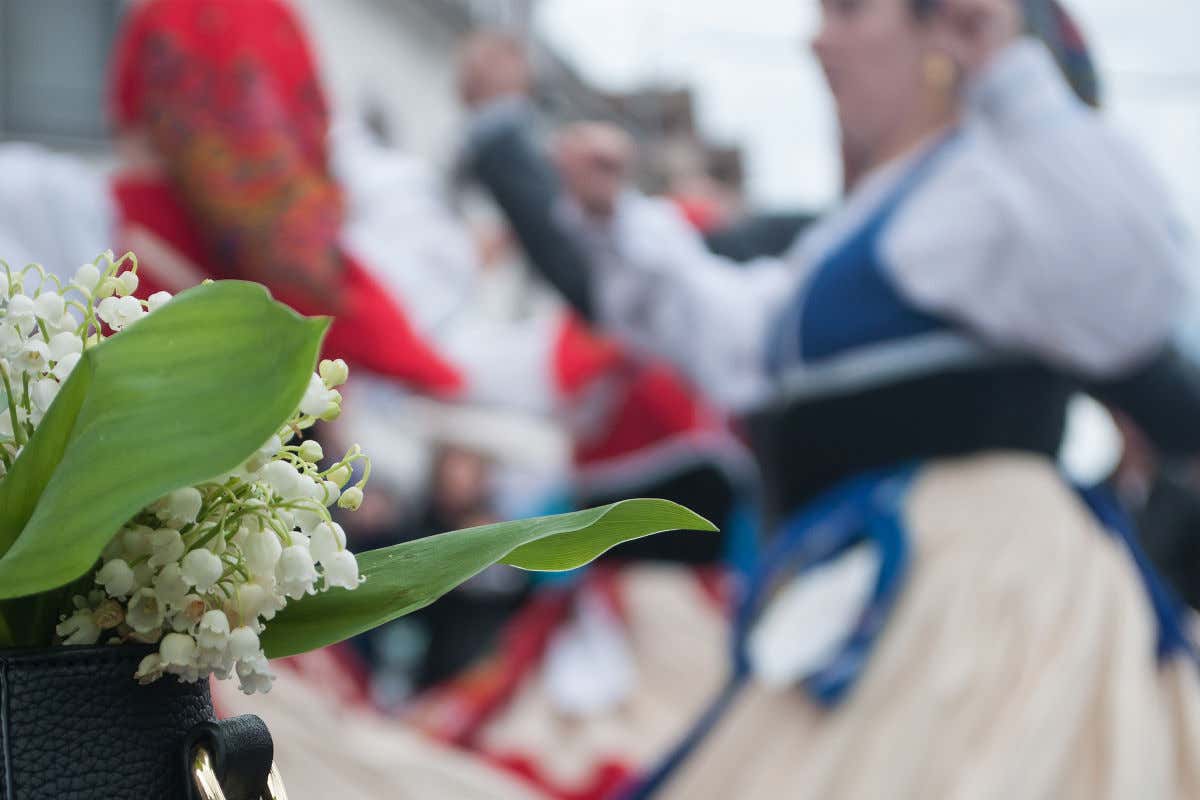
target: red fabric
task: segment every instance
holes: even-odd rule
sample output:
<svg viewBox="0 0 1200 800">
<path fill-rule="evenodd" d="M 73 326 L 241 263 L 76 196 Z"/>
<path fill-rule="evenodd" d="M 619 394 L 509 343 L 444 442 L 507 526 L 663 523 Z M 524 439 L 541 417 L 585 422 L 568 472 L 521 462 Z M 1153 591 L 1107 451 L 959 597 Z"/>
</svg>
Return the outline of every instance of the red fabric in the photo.
<svg viewBox="0 0 1200 800">
<path fill-rule="evenodd" d="M 726 420 L 694 391 L 681 375 L 665 362 L 643 362 L 632 359 L 616 341 L 591 331 L 581 319 L 571 316 L 561 326 L 554 350 L 553 365 L 557 390 L 564 397 L 577 399 L 585 389 L 601 381 L 608 381 L 612 395 L 605 417 L 591 435 L 576 430 L 574 457 L 576 465 L 584 466 L 631 454 L 691 431 L 726 431 Z"/>
<path fill-rule="evenodd" d="M 687 222 L 695 229 L 701 233 L 710 233 L 725 225 L 725 212 L 716 201 L 705 197 L 682 195 L 671 198 L 677 208 Z"/>
<path fill-rule="evenodd" d="M 605 761 L 594 764 L 587 780 L 570 787 L 559 784 L 544 774 L 534 759 L 513 754 L 505 756 L 486 756 L 489 762 L 520 777 L 557 800 L 611 800 L 621 796 L 621 792 L 632 785 L 638 774 L 626 765 L 613 761 Z"/>
<path fill-rule="evenodd" d="M 540 667 L 552 636 L 566 623 L 579 596 L 585 591 L 600 599 L 627 625 L 627 605 L 621 591 L 620 568 L 609 564 L 594 565 L 580 583 L 565 589 L 552 589 L 535 596 L 523 610 L 507 624 L 493 653 L 470 670 L 425 693 L 407 715 L 406 720 L 427 735 L 463 748 L 524 779 L 555 800 L 602 800 L 617 797 L 640 773 L 630 764 L 611 759 L 599 760 L 591 764 L 586 779 L 566 785 L 542 771 L 537 754 L 484 747 L 478 740 L 479 733 Z M 716 567 L 691 570 L 706 599 L 716 608 L 727 612 L 732 595 L 730 578 L 725 570 Z"/>
<path fill-rule="evenodd" d="M 558 331 L 553 354 L 553 366 L 557 390 L 565 397 L 574 398 L 595 380 L 620 368 L 625 360 L 625 356 L 620 346 L 613 340 L 594 333 L 580 317 L 572 314 L 566 316 Z"/>
<path fill-rule="evenodd" d="M 600 437 L 576 442 L 575 461 L 583 466 L 634 453 L 683 433 L 704 430 L 724 430 L 724 419 L 699 398 L 674 370 L 661 362 L 638 366 L 626 379 L 609 421 Z"/>
<path fill-rule="evenodd" d="M 536 755 L 491 751 L 478 745 L 476 737 L 493 715 L 502 710 L 521 685 L 540 665 L 552 635 L 567 620 L 579 587 L 566 590 L 548 590 L 534 597 L 519 614 L 506 625 L 497 647 L 490 656 L 459 676 L 426 692 L 405 716 L 407 722 L 431 737 L 461 747 L 518 776 L 556 800 L 605 800 L 636 776 L 628 765 L 608 761 L 594 764 L 587 780 L 571 786 L 559 784 L 540 770 Z M 594 574 L 589 574 L 584 585 L 598 592 L 605 602 L 620 613 L 621 603 L 615 572 L 610 569 L 597 569 Z"/>
<path fill-rule="evenodd" d="M 343 219 L 341 192 L 328 170 L 326 148 L 329 114 L 308 45 L 292 12 L 279 0 L 151 0 L 133 9 L 119 37 L 113 66 L 112 110 L 118 128 L 141 132 L 165 167 L 161 176 L 117 179 L 115 187 L 123 230 L 144 227 L 211 277 L 253 280 L 265 284 L 277 298 L 304 314 L 331 314 L 337 317 L 325 341 L 325 352 L 430 393 L 450 396 L 462 390 L 464 378 L 423 340 L 382 287 L 338 245 Z M 153 263 L 143 260 L 142 295 L 162 287 Z"/>
<path fill-rule="evenodd" d="M 365 268 L 347 256 L 345 272 L 342 277 L 342 312 L 335 317 L 324 343 L 323 354 L 328 357 L 342 357 L 353 364 L 396 379 L 432 394 L 452 395 L 463 387 L 463 377 L 419 336 L 400 310 Z M 112 186 L 121 211 L 123 227 L 142 226 L 167 242 L 179 253 L 207 271 L 208 276 L 216 278 L 239 278 L 236 270 L 209 258 L 205 243 L 171 186 L 159 180 L 117 178 Z M 141 259 L 138 294 L 144 297 L 166 287 L 155 275 L 154 264 Z M 320 313 L 301 300 L 288 296 L 286 287 L 269 286 L 273 293 L 301 313 Z"/>
<path fill-rule="evenodd" d="M 328 105 L 320 86 L 314 60 L 300 26 L 292 11 L 280 0 L 150 0 L 132 9 L 115 44 L 112 70 L 111 115 L 119 128 L 137 126 L 146 120 L 156 83 L 164 78 L 149 69 L 162 54 L 154 52 L 166 38 L 196 66 L 207 68 L 209 74 L 233 71 L 250 62 L 263 70 L 269 79 L 271 96 L 280 104 L 311 163 L 322 166 L 325 161 L 325 143 L 329 122 Z M 227 92 L 215 99 L 226 108 L 236 102 L 237 85 L 229 84 L 222 87 Z M 185 82 L 202 76 L 194 74 L 176 78 Z"/>
<path fill-rule="evenodd" d="M 407 721 L 426 734 L 442 741 L 468 747 L 490 717 L 511 698 L 521 683 L 540 661 L 552 634 L 568 615 L 573 595 L 563 591 L 546 591 L 536 596 L 506 625 L 492 654 L 465 672 L 426 692 L 405 715 Z"/>
</svg>

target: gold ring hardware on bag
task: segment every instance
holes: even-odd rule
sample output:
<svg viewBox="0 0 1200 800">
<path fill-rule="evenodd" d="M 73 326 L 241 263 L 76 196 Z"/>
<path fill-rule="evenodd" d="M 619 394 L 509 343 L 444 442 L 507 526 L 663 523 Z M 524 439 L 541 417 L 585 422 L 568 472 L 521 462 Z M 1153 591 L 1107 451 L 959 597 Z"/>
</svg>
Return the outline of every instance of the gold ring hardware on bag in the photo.
<svg viewBox="0 0 1200 800">
<path fill-rule="evenodd" d="M 227 800 L 215 773 L 211 755 L 207 748 L 201 746 L 196 749 L 192 762 L 192 777 L 198 792 L 202 800 Z M 268 777 L 267 792 L 261 800 L 287 800 L 287 795 L 280 772 L 273 761 Z"/>
</svg>

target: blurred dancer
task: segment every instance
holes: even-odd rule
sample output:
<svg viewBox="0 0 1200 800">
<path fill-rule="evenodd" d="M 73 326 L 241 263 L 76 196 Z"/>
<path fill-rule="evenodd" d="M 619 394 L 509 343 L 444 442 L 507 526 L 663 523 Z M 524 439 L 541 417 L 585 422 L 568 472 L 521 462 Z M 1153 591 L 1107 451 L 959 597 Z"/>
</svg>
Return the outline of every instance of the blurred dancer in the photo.
<svg viewBox="0 0 1200 800">
<path fill-rule="evenodd" d="M 572 207 L 582 274 L 555 275 L 605 327 L 635 347 L 667 357 L 728 408 L 768 415 L 761 451 L 780 507 L 778 535 L 736 615 L 734 674 L 675 750 L 630 791 L 672 797 L 1183 797 L 1200 791 L 1200 684 L 1181 609 L 1142 557 L 1118 508 L 1102 493 L 1077 494 L 1054 468 L 1069 393 L 1081 386 L 1125 411 L 1159 449 L 1194 456 L 1200 449 L 1200 374 L 1173 340 L 1195 256 L 1159 183 L 1138 154 L 1071 93 L 1044 44 L 1020 35 L 1023 12 L 1014 0 L 871 0 L 822 3 L 823 26 L 814 44 L 836 102 L 853 187 L 844 204 L 801 239 L 785 258 L 736 267 L 711 254 L 671 207 L 622 190 L 585 150 L 571 169 L 594 173 Z M 1053 6 L 1043 33 L 1069 54 L 1078 36 Z"/>
<path fill-rule="evenodd" d="M 207 277 L 254 279 L 302 313 L 336 315 L 325 348 L 380 375 L 450 397 L 462 389 L 462 376 L 433 350 L 364 264 L 343 248 L 339 239 L 345 221 L 343 193 L 329 170 L 328 142 L 329 112 L 308 45 L 290 8 L 269 0 L 155 0 L 133 7 L 123 25 L 115 50 L 112 102 L 121 167 L 113 182 L 119 243 L 139 255 L 142 296 L 161 288 L 177 291 Z"/>
</svg>

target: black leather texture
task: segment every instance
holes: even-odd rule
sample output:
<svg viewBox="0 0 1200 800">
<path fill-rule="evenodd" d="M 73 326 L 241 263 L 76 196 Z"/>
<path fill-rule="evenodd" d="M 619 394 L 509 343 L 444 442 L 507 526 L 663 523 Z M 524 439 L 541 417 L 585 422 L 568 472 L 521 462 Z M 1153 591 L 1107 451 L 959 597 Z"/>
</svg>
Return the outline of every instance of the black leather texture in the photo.
<svg viewBox="0 0 1200 800">
<path fill-rule="evenodd" d="M 273 742 L 266 724 L 256 715 L 244 715 L 215 722 L 204 722 L 195 727 L 189 735 L 183 752 L 186 762 L 186 768 L 190 768 L 194 751 L 199 747 L 206 747 L 212 758 L 215 773 L 222 787 L 227 800 L 257 800 L 266 796 L 267 780 L 273 761 Z M 192 784 L 188 800 L 204 800 Z"/>
<path fill-rule="evenodd" d="M 32 651 L 0 651 L 0 799 L 18 800 L 187 800 L 190 782 L 181 756 L 190 731 L 198 724 L 215 719 L 207 682 L 182 683 L 170 675 L 143 687 L 132 678 L 140 661 L 153 647 L 100 646 L 96 647 L 63 647 Z"/>
</svg>

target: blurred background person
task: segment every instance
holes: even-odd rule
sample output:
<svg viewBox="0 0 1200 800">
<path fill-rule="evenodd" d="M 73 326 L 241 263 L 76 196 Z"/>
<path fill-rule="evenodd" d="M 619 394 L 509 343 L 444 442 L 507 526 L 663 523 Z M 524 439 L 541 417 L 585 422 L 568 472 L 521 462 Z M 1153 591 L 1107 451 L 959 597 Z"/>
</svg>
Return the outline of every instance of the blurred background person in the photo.
<svg viewBox="0 0 1200 800">
<path fill-rule="evenodd" d="M 1116 695 L 1142 694 L 1134 705 L 1164 753 L 1186 753 L 1199 720 L 1194 659 L 1182 616 L 1128 537 L 1118 546 L 1082 507 L 1052 470 L 1071 388 L 1081 385 L 1124 410 L 1160 449 L 1194 456 L 1200 383 L 1174 340 L 1196 255 L 1156 179 L 1136 154 L 1072 97 L 1044 46 L 1019 38 L 1022 10 L 1008 0 L 933 3 L 881 0 L 870 3 L 823 3 L 824 25 L 814 44 L 837 103 L 847 161 L 859 170 L 845 204 L 793 247 L 786 262 L 763 261 L 740 270 L 712 256 L 669 207 L 618 191 L 603 140 L 569 154 L 587 181 L 571 180 L 584 275 L 553 276 L 564 285 L 585 287 L 584 305 L 633 345 L 670 357 L 711 394 L 737 410 L 773 408 L 764 453 L 786 523 L 774 557 L 800 561 L 769 563 L 751 600 L 762 602 L 768 581 L 834 558 L 824 610 L 843 619 L 822 631 L 801 582 L 784 589 L 743 639 L 737 673 L 693 734 L 640 789 L 682 796 L 776 796 L 794 786 L 824 796 L 929 796 L 988 787 L 1016 792 L 1121 796 L 1150 781 L 1164 798 L 1186 793 L 1198 778 L 1195 754 L 1147 762 L 1146 741 L 1129 740 L 1127 726 L 1099 722 L 1086 713 Z M 847 490 L 830 518 L 799 509 L 843 478 L 916 458 L 944 460 L 914 475 L 895 470 L 890 491 L 910 491 L 902 506 L 873 492 Z M 1157 652 L 1163 664 L 1118 676 L 1099 653 Z M 1070 51 L 1074 32 L 1055 9 L 1043 34 Z M 1063 748 L 1036 770 L 1011 770 L 1053 743 Z M 931 726 L 907 751 L 886 731 Z M 1086 609 L 1108 608 L 1118 594 L 1129 619 L 1121 624 Z M 960 695 L 943 694 L 948 670 L 963 668 Z M 1013 581 L 999 565 L 1023 563 L 1029 582 Z M 908 546 L 914 548 L 912 576 L 898 588 Z M 1054 643 L 1063 635 L 1078 643 L 1077 661 Z M 889 519 L 902 534 L 873 530 L 871 522 Z M 771 745 L 744 732 L 771 726 Z M 1053 597 L 1070 598 L 1071 613 L 1056 612 Z M 1086 687 L 1069 663 L 1088 664 Z M 1006 646 L 967 641 L 1005 636 Z M 861 523 L 838 518 L 856 506 Z M 895 763 L 912 767 L 898 782 Z M 939 618 L 937 635 L 920 634 Z M 1054 568 L 1031 576 L 1038 561 Z M 874 642 L 885 615 L 890 629 Z M 854 752 L 832 744 L 855 740 Z"/>
<path fill-rule="evenodd" d="M 713 409 L 664 364 L 645 365 L 594 333 L 553 295 L 533 293 L 520 310 L 496 311 L 482 303 L 491 267 L 480 267 L 465 248 L 466 231 L 443 204 L 430 203 L 426 180 L 413 178 L 412 159 L 398 150 L 338 128 L 334 137 L 335 167 L 351 204 L 348 243 L 358 252 L 369 254 L 378 274 L 428 338 L 465 378 L 461 399 L 478 407 L 471 412 L 444 409 L 422 419 L 444 433 L 429 438 L 442 442 L 452 428 L 458 446 L 474 450 L 492 437 L 482 423 L 463 425 L 468 417 L 490 408 L 492 426 L 512 426 L 520 414 L 554 425 L 569 447 L 569 462 L 556 465 L 557 478 L 519 508 L 508 503 L 504 516 L 548 513 L 640 496 L 665 497 L 684 504 L 740 533 L 707 537 L 666 533 L 663 543 L 633 542 L 616 548 L 609 558 L 716 566 L 729 555 L 746 560 L 754 530 L 744 508 L 753 498 L 755 470 L 744 444 L 729 427 L 727 417 Z M 370 654 L 399 642 L 423 641 L 423 652 L 407 677 L 394 663 L 373 671 L 376 682 L 397 679 L 416 690 L 446 678 L 493 643 L 493 633 L 523 595 L 522 585 L 507 585 L 503 592 L 486 577 L 459 590 L 436 607 L 371 636 Z M 357 438 L 377 440 L 406 417 L 427 409 L 391 382 L 359 380 L 348 394 L 346 417 Z M 504 447 L 499 466 L 522 461 L 518 445 Z M 435 528 L 396 528 L 392 536 L 401 540 Z M 534 437 L 523 442 L 526 456 L 537 450 Z M 559 587 L 564 604 L 575 594 L 572 588 Z"/>
<path fill-rule="evenodd" d="M 290 8 L 278 2 L 197 2 L 162 0 L 137 5 L 124 22 L 113 60 L 112 106 L 120 165 L 113 180 L 120 247 L 139 253 L 142 296 L 159 289 L 177 291 L 208 277 L 258 280 L 299 311 L 335 315 L 325 350 L 373 371 L 431 391 L 449 394 L 460 388 L 462 378 L 431 349 L 363 263 L 343 248 L 340 239 L 345 220 L 343 193 L 330 169 L 328 148 L 329 110 L 308 44 Z"/>
</svg>

